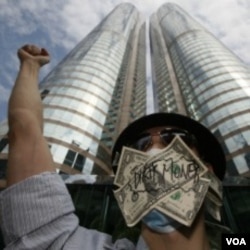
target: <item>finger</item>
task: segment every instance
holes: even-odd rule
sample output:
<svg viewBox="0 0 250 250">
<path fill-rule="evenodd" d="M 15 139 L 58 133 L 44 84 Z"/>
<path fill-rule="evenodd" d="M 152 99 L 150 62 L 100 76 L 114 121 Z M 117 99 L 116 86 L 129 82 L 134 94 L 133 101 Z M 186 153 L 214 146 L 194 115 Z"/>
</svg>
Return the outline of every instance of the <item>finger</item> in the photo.
<svg viewBox="0 0 250 250">
<path fill-rule="evenodd" d="M 26 50 L 28 50 L 30 46 L 31 45 L 27 44 L 23 46 L 22 45 L 21 49 Z"/>
<path fill-rule="evenodd" d="M 23 50 L 28 53 L 32 55 L 40 55 L 41 51 L 42 50 L 38 47 L 34 45 L 27 44 L 21 48 Z"/>
<path fill-rule="evenodd" d="M 28 44 L 27 44 L 20 49 L 22 49 L 26 51 L 27 52 L 31 52 L 32 50 L 32 45 Z"/>
<path fill-rule="evenodd" d="M 30 53 L 33 55 L 40 55 L 41 53 L 41 49 L 38 47 L 34 45 L 30 45 L 29 50 L 30 48 Z"/>
<path fill-rule="evenodd" d="M 18 53 L 24 53 L 22 52 L 26 53 L 25 52 L 27 53 L 29 50 L 29 45 L 27 44 L 18 49 Z"/>
<path fill-rule="evenodd" d="M 40 54 L 44 56 L 48 56 L 49 54 L 46 49 L 42 48 L 41 51 L 41 53 Z"/>
</svg>

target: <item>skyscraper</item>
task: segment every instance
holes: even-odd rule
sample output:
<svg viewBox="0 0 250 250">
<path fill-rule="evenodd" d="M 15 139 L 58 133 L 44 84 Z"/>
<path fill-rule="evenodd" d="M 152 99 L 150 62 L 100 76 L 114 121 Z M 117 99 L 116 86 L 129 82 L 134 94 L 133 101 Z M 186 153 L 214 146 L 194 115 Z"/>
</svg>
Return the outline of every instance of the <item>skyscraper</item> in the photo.
<svg viewBox="0 0 250 250">
<path fill-rule="evenodd" d="M 227 176 L 250 176 L 249 146 L 250 136 L 250 73 L 249 68 L 217 39 L 176 4 L 168 3 L 162 6 L 150 17 L 150 34 L 152 70 L 155 106 L 155 110 L 181 113 L 189 116 L 201 122 L 213 132 L 223 147 L 227 160 Z M 250 219 L 249 180 L 229 177 L 224 182 L 224 195 L 222 219 L 222 223 L 228 226 L 235 232 L 250 232 L 250 227 L 243 222 Z"/>
<path fill-rule="evenodd" d="M 227 162 L 227 175 L 243 175 L 250 176 L 250 148 L 249 144 L 250 140 L 250 72 L 248 67 L 236 56 L 203 27 L 192 18 L 176 4 L 168 3 L 160 7 L 158 11 L 151 16 L 150 21 L 150 33 L 152 66 L 154 86 L 155 102 L 156 110 L 162 111 L 183 113 L 199 121 L 209 128 L 216 136 L 223 147 L 226 154 Z"/>
<path fill-rule="evenodd" d="M 49 144 L 55 164 L 61 173 L 74 174 L 80 173 L 87 174 L 112 175 L 112 170 L 110 164 L 111 147 L 116 136 L 131 120 L 146 113 L 146 102 L 145 27 L 139 13 L 132 4 L 121 4 L 114 9 L 96 28 L 85 37 L 40 84 L 41 96 L 44 106 L 44 134 Z M 6 165 L 8 148 L 6 134 L 6 123 L 2 128 L 0 138 L 1 166 Z"/>
</svg>

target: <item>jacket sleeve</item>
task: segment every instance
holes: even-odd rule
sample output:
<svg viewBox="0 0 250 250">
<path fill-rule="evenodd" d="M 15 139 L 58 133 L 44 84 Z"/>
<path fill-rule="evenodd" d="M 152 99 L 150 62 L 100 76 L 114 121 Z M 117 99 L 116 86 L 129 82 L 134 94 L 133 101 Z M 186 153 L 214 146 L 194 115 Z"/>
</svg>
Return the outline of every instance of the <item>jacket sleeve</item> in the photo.
<svg viewBox="0 0 250 250">
<path fill-rule="evenodd" d="M 112 244 L 111 236 L 94 230 L 89 230 L 79 226 L 79 222 L 74 213 L 74 207 L 71 198 L 65 185 L 61 178 L 58 174 L 46 172 L 41 174 L 34 176 L 12 186 L 1 192 L 0 197 L 0 224 L 6 247 L 5 249 L 26 249 L 24 250 L 33 249 L 83 249 L 134 249 L 132 243 L 126 240 L 120 241 Z"/>
</svg>

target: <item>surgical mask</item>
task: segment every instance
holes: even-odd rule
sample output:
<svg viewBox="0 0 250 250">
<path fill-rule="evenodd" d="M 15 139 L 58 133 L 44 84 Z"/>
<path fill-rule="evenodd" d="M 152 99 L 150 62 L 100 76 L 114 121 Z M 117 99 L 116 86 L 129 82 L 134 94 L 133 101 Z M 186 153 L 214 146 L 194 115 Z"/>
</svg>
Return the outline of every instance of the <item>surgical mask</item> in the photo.
<svg viewBox="0 0 250 250">
<path fill-rule="evenodd" d="M 175 220 L 168 216 L 167 216 L 164 214 L 155 209 L 154 209 L 150 212 L 145 216 L 144 216 L 142 220 L 144 224 L 145 224 L 152 230 L 159 233 L 170 233 L 177 230 L 177 228 L 183 225 L 181 224 Z M 151 148 L 150 150 L 146 152 L 149 156 L 152 156 L 157 154 L 162 150 L 158 148 Z"/>
<path fill-rule="evenodd" d="M 168 216 L 167 216 L 155 209 L 154 209 L 150 212 L 145 216 L 144 216 L 142 220 L 144 224 L 145 224 L 152 230 L 159 233 L 170 233 L 177 230 L 177 228 L 183 225 L 181 224 Z"/>
</svg>

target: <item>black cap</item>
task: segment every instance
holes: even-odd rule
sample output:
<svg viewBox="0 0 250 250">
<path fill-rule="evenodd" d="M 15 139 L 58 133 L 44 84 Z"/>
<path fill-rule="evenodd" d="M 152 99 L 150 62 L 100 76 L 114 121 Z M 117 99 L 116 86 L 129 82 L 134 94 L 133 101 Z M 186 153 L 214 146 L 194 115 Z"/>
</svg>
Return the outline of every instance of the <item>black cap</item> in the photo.
<svg viewBox="0 0 250 250">
<path fill-rule="evenodd" d="M 188 117 L 179 114 L 171 113 L 155 113 L 143 117 L 133 122 L 124 129 L 117 139 L 112 152 L 112 162 L 113 162 L 117 152 L 120 153 L 124 145 L 133 140 L 134 137 L 144 131 L 153 127 L 164 126 L 173 126 L 187 130 L 189 132 L 195 136 L 198 142 L 198 149 L 205 161 L 210 163 L 213 167 L 214 172 L 217 177 L 222 180 L 225 174 L 226 164 L 225 156 L 221 146 L 213 134 L 205 127 L 198 122 Z"/>
</svg>

